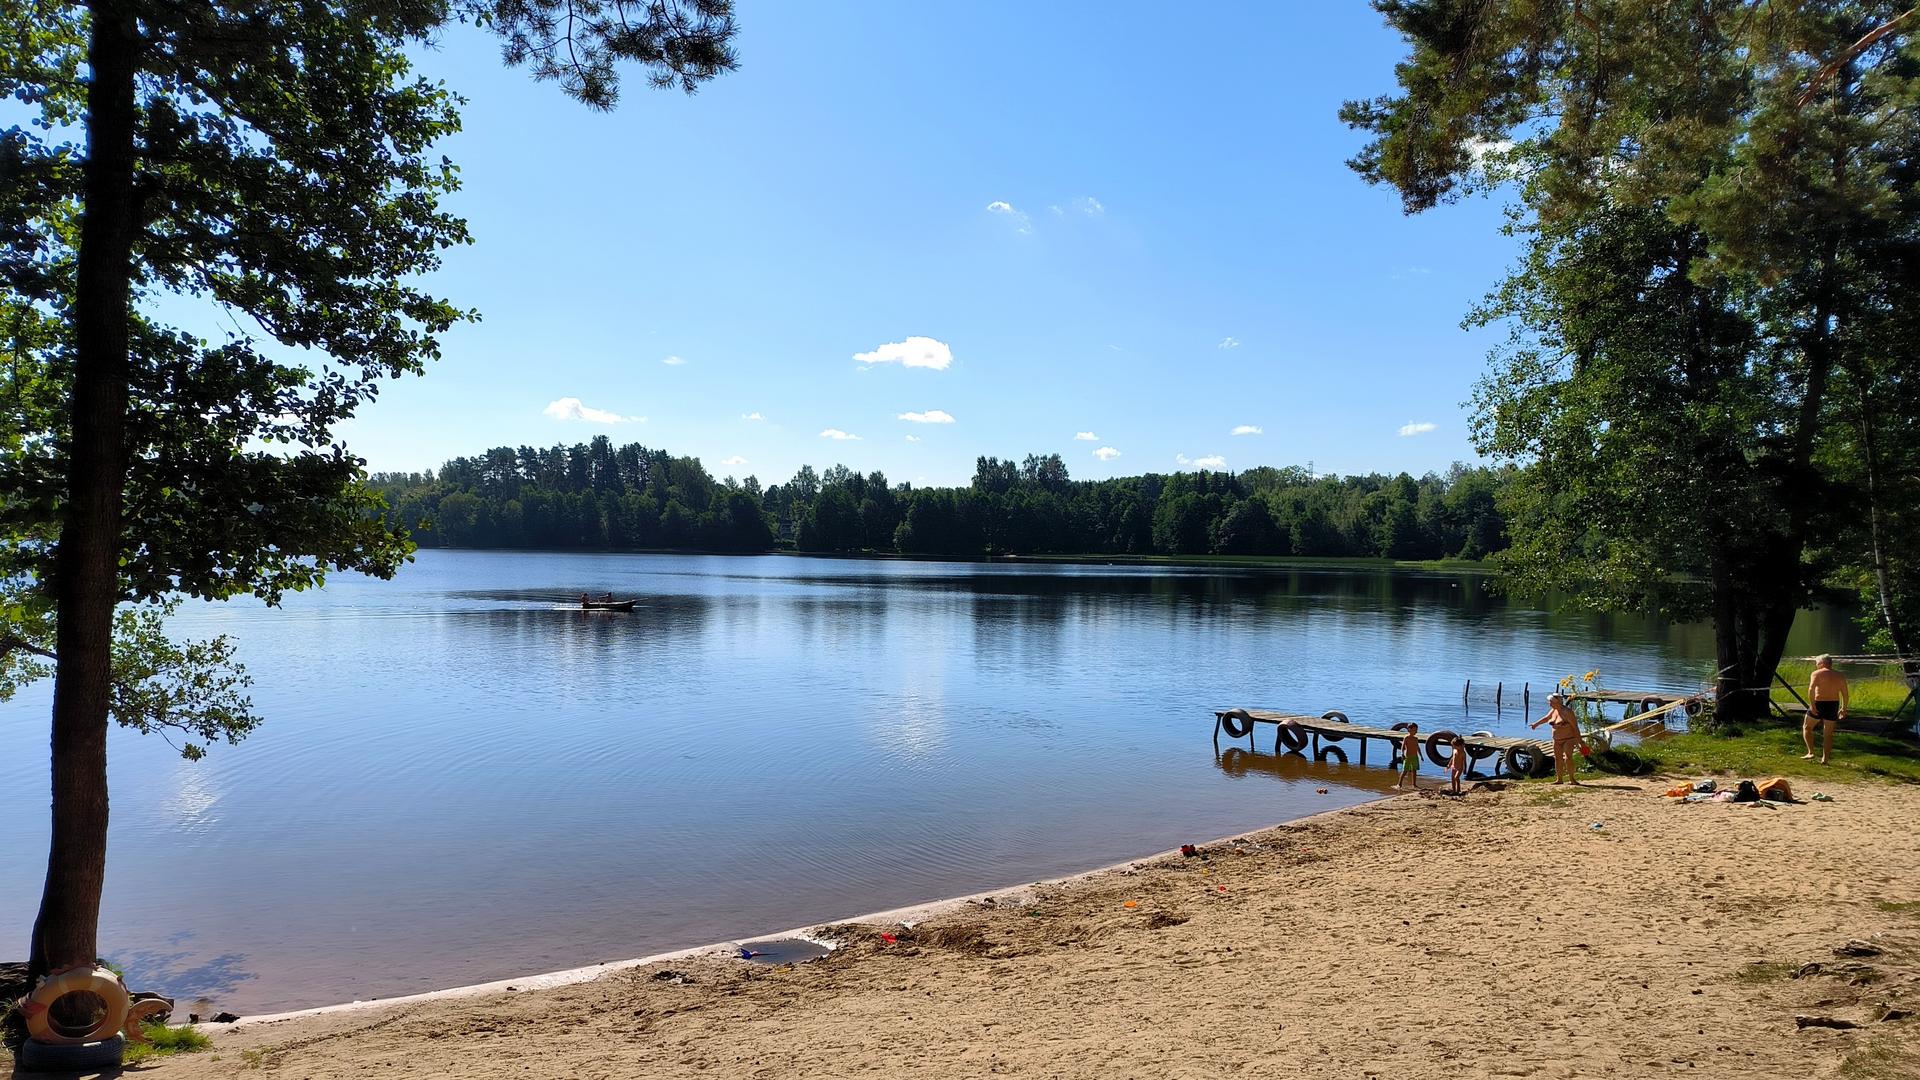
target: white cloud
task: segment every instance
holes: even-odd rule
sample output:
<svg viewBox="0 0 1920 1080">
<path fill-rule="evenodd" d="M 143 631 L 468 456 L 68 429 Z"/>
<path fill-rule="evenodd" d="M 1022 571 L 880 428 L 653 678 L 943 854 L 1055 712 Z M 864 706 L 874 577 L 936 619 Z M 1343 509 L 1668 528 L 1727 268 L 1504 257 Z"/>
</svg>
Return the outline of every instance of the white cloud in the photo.
<svg viewBox="0 0 1920 1080">
<path fill-rule="evenodd" d="M 943 410 L 936 409 L 923 412 L 907 412 L 898 414 L 897 419 L 909 422 L 927 424 L 950 424 L 955 423 L 955 418 Z"/>
<path fill-rule="evenodd" d="M 1024 234 L 1031 232 L 1031 220 L 1028 214 L 1015 208 L 1009 203 L 1003 200 L 996 200 L 989 203 L 986 208 L 989 213 L 997 214 L 1006 216 L 1015 223 L 1017 232 Z"/>
<path fill-rule="evenodd" d="M 1256 425 L 1245 424 L 1234 427 L 1229 434 L 1236 436 L 1263 435 L 1263 429 Z"/>
<path fill-rule="evenodd" d="M 754 411 L 749 413 L 743 413 L 740 418 L 745 421 L 752 421 L 756 422 L 765 420 L 763 416 L 759 411 Z"/>
<path fill-rule="evenodd" d="M 1053 205 L 1049 205 L 1048 209 L 1055 217 L 1063 217 L 1065 212 L 1059 205 L 1055 204 Z"/>
<path fill-rule="evenodd" d="M 1090 431 L 1082 431 L 1076 433 L 1073 437 L 1075 441 L 1098 441 L 1098 436 L 1094 433 Z"/>
<path fill-rule="evenodd" d="M 748 459 L 738 455 L 734 455 L 722 460 L 721 464 L 725 466 L 743 466 L 749 464 Z"/>
<path fill-rule="evenodd" d="M 663 358 L 661 362 L 666 365 L 673 366 L 680 366 L 686 364 L 686 360 L 676 355 L 670 355 Z"/>
<path fill-rule="evenodd" d="M 1224 470 L 1227 465 L 1226 459 L 1220 455 L 1209 455 L 1198 458 L 1189 458 L 1183 454 L 1176 454 L 1176 463 L 1183 466 L 1191 466 L 1197 469 L 1208 470 Z"/>
<path fill-rule="evenodd" d="M 1241 344 L 1238 339 L 1230 336 L 1224 338 L 1218 343 L 1217 348 L 1222 349 L 1231 349 L 1238 348 Z"/>
<path fill-rule="evenodd" d="M 1073 207 L 1080 212 L 1089 216 L 1098 216 L 1104 214 L 1105 208 L 1097 199 L 1091 196 L 1083 196 L 1072 200 Z"/>
<path fill-rule="evenodd" d="M 550 402 L 543 410 L 543 414 L 557 420 L 565 422 L 577 421 L 610 425 L 632 422 L 645 422 L 646 418 L 637 416 L 624 416 L 608 411 L 587 406 L 578 397 L 564 397 Z"/>
<path fill-rule="evenodd" d="M 861 437 L 836 428 L 827 428 L 820 433 L 819 437 L 839 441 L 859 441 Z"/>
<path fill-rule="evenodd" d="M 946 369 L 952 364 L 952 352 L 948 345 L 933 338 L 922 336 L 911 336 L 902 341 L 884 344 L 869 352 L 856 353 L 853 358 L 857 363 L 870 364 L 899 363 L 908 368 Z"/>
<path fill-rule="evenodd" d="M 1121 451 L 1109 446 L 1102 446 L 1092 452 L 1093 456 L 1102 461 L 1110 461 L 1122 455 Z"/>
<path fill-rule="evenodd" d="M 1398 428 L 1398 436 L 1403 437 L 1412 437 L 1432 432 L 1437 429 L 1437 424 L 1432 422 L 1410 422 Z"/>
<path fill-rule="evenodd" d="M 919 436 L 909 434 L 905 436 L 905 441 L 911 443 L 917 443 L 921 441 Z"/>
</svg>

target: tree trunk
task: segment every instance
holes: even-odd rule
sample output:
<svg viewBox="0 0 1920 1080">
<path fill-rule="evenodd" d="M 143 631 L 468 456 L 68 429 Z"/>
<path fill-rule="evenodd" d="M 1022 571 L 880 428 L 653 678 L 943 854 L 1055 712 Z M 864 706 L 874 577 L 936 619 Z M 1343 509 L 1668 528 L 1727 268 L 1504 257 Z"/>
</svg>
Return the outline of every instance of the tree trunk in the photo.
<svg viewBox="0 0 1920 1080">
<path fill-rule="evenodd" d="M 131 265 L 135 221 L 134 174 L 138 32 L 133 9 L 113 0 L 91 4 L 87 142 L 74 314 L 76 332 L 67 498 L 52 582 L 57 604 L 57 661 L 52 723 L 52 831 L 46 882 L 31 945 L 30 968 L 35 975 L 95 961 L 98 913 L 104 884 L 108 817 L 106 745 L 110 699 L 112 622 L 117 598 L 123 486 L 125 473 L 124 422 L 128 403 Z"/>
<path fill-rule="evenodd" d="M 1893 602 L 1890 565 L 1886 552 L 1884 515 L 1881 502 L 1879 461 L 1873 427 L 1873 416 L 1865 379 L 1860 377 L 1859 425 L 1865 474 L 1872 564 L 1881 617 L 1896 652 L 1903 661 L 1911 661 L 1915 655 L 1904 625 Z M 1910 668 L 1903 666 L 1903 673 L 1910 673 Z"/>
</svg>

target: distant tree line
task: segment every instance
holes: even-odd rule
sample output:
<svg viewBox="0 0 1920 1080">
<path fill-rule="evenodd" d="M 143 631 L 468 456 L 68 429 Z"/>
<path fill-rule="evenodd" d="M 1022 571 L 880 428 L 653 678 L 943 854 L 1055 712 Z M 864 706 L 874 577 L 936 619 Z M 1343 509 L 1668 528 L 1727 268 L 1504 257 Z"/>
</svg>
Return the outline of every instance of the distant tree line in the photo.
<svg viewBox="0 0 1920 1080">
<path fill-rule="evenodd" d="M 970 486 L 946 488 L 891 484 L 881 472 L 862 473 L 838 464 L 822 472 L 805 465 L 787 482 L 763 488 L 757 478 L 715 480 L 699 461 L 632 444 L 616 447 L 604 436 L 575 446 L 500 448 L 450 461 L 437 473 L 381 473 L 371 483 L 385 498 L 391 523 L 411 529 L 420 546 L 537 549 L 762 551 L 785 545 L 807 552 L 890 552 L 966 557 L 1000 554 L 1201 554 L 1387 557 L 1395 559 L 1483 558 L 1507 547 L 1507 527 L 1496 498 L 1515 470 L 1455 465 L 1444 474 L 1316 476 L 1306 469 L 1261 467 L 1237 473 L 1203 471 L 1074 482 L 1059 454 L 979 458 Z"/>
</svg>

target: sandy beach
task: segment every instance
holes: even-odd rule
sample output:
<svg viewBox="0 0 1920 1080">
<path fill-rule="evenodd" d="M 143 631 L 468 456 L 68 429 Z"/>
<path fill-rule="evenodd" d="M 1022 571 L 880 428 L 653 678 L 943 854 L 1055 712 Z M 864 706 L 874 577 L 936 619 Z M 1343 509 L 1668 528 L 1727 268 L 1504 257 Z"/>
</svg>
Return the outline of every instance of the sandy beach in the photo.
<svg viewBox="0 0 1920 1080">
<path fill-rule="evenodd" d="M 1751 1077 L 1915 1076 L 1920 1053 L 1920 979 L 1920 787 L 1862 782 L 1826 786 L 1836 801 L 1789 806 L 1677 805 L 1657 797 L 1666 782 L 1611 780 L 1573 790 L 1526 784 L 1449 799 L 1424 792 L 1317 817 L 1202 849 L 1202 857 L 1160 856 L 1113 870 L 962 903 L 914 926 L 859 924 L 830 929 L 846 944 L 828 959 L 783 969 L 709 955 L 623 969 L 577 985 L 369 1007 L 233 1026 L 210 1052 L 171 1058 L 140 1073 L 173 1080 L 247 1075 L 259 1069 L 316 1080 L 371 1076 L 613 1078 L 636 1077 L 1027 1076 L 1064 1078 L 1270 1076 L 1667 1076 L 1678 1072 Z"/>
</svg>

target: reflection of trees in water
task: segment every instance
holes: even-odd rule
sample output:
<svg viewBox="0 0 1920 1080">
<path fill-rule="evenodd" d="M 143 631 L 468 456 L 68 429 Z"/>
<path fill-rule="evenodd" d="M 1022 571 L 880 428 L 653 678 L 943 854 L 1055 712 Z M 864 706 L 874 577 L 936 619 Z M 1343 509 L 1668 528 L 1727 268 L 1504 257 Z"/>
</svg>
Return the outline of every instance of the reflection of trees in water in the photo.
<svg viewBox="0 0 1920 1080">
<path fill-rule="evenodd" d="M 160 993 L 182 1002 L 196 998 L 216 998 L 233 992 L 240 983 L 256 977 L 255 973 L 243 969 L 244 954 L 234 953 L 222 954 L 196 962 L 192 953 L 143 950 L 116 954 L 111 959 L 123 970 L 128 988 L 138 991 Z M 185 1011 L 184 1007 L 178 1011 L 178 1020 L 184 1020 Z"/>
</svg>

